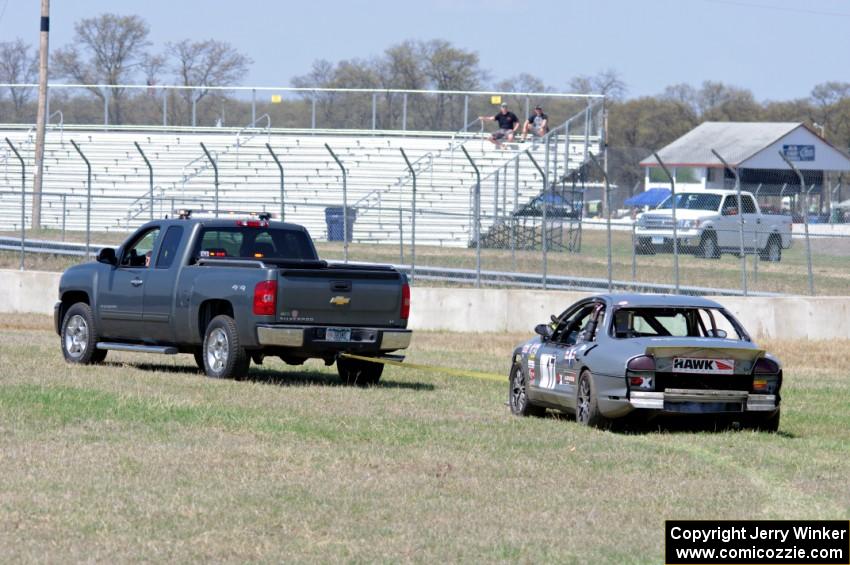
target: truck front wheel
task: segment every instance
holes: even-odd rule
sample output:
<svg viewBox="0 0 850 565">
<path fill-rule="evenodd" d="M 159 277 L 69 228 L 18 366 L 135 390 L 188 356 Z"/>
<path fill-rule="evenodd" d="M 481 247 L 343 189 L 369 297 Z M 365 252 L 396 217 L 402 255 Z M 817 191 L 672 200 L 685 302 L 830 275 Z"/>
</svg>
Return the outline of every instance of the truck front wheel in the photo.
<svg viewBox="0 0 850 565">
<path fill-rule="evenodd" d="M 210 322 L 206 329 L 202 352 L 205 372 L 210 378 L 241 379 L 247 375 L 250 362 L 250 358 L 244 348 L 240 346 L 236 322 L 228 315 L 218 315 Z"/>
<path fill-rule="evenodd" d="M 96 349 L 96 345 L 99 339 L 99 334 L 91 307 L 85 303 L 74 303 L 67 311 L 63 319 L 61 337 L 62 354 L 67 362 L 78 364 L 86 364 L 101 363 L 105 358 L 108 351 Z"/>
<path fill-rule="evenodd" d="M 707 232 L 703 234 L 700 243 L 699 250 L 699 254 L 702 258 L 711 259 L 715 259 L 720 258 L 720 250 L 717 243 L 717 238 L 715 234 L 711 232 Z"/>
<path fill-rule="evenodd" d="M 376 384 L 380 379 L 384 366 L 383 364 L 339 357 L 336 362 L 338 373 L 341 379 L 348 384 L 355 384 L 359 386 L 366 386 Z"/>
</svg>

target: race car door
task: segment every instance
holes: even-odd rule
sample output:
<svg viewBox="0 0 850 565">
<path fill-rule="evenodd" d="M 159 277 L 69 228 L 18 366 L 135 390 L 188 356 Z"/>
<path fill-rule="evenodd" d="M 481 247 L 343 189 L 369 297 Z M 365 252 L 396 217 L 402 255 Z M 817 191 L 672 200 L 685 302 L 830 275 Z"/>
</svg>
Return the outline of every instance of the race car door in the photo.
<svg viewBox="0 0 850 565">
<path fill-rule="evenodd" d="M 587 324 L 595 310 L 597 302 L 584 302 L 561 315 L 551 339 L 544 342 L 535 356 L 528 359 L 534 364 L 529 366 L 529 380 L 530 396 L 538 401 L 542 401 L 554 406 L 568 408 L 574 406 L 575 374 L 574 368 L 577 351 L 581 346 L 578 342 L 582 330 Z"/>
</svg>

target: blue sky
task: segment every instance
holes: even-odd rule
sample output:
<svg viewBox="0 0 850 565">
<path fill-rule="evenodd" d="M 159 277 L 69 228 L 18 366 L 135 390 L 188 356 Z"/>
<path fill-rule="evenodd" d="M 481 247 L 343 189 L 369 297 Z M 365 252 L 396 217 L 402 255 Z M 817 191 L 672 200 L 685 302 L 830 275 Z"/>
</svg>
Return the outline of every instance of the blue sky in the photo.
<svg viewBox="0 0 850 565">
<path fill-rule="evenodd" d="M 74 21 L 108 11 L 139 14 L 149 22 L 155 47 L 160 48 L 169 40 L 214 38 L 228 41 L 255 60 L 245 85 L 288 86 L 291 76 L 306 73 L 314 59 L 367 58 L 402 40 L 442 38 L 479 53 L 482 64 L 495 80 L 525 72 L 540 76 L 547 84 L 564 91 L 569 77 L 610 68 L 618 70 L 628 84 L 630 97 L 658 93 L 668 84 L 686 82 L 697 85 L 708 78 L 752 89 L 758 99 L 784 99 L 806 96 L 815 84 L 829 80 L 848 81 L 846 58 L 850 50 L 850 3 L 846 0 L 574 0 L 432 0 L 416 2 L 401 0 L 298 1 L 148 0 L 141 2 L 110 0 L 52 0 L 51 44 L 55 47 L 71 41 Z M 39 0 L 0 0 L 0 41 L 20 37 L 37 44 Z"/>
</svg>

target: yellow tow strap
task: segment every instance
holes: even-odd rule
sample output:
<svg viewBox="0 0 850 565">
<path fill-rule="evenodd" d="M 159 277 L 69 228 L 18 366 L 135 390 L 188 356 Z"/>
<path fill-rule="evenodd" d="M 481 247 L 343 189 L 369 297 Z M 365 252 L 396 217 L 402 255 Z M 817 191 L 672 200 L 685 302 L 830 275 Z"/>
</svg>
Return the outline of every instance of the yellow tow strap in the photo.
<svg viewBox="0 0 850 565">
<path fill-rule="evenodd" d="M 423 370 L 432 372 L 443 373 L 473 378 L 495 381 L 503 383 L 507 382 L 507 375 L 468 370 L 464 370 L 411 363 L 389 359 L 363 356 L 346 353 L 341 353 L 340 357 L 363 361 L 407 368 Z"/>
</svg>

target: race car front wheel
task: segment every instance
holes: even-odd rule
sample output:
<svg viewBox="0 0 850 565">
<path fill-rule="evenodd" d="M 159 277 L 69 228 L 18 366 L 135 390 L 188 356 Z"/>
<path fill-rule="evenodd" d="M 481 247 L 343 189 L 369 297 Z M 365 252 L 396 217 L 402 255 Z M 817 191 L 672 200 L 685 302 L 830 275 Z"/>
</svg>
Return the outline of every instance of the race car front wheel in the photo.
<svg viewBox="0 0 850 565">
<path fill-rule="evenodd" d="M 592 375 L 589 371 L 584 371 L 580 376 L 577 389 L 576 408 L 576 419 L 580 424 L 604 429 L 610 427 L 610 420 L 602 415 L 598 406 L 598 399 L 596 389 Z"/>
<path fill-rule="evenodd" d="M 545 408 L 531 404 L 527 395 L 527 380 L 523 371 L 521 363 L 514 363 L 511 370 L 509 390 L 509 403 L 511 411 L 514 415 L 521 416 L 541 416 L 545 414 Z"/>
</svg>

